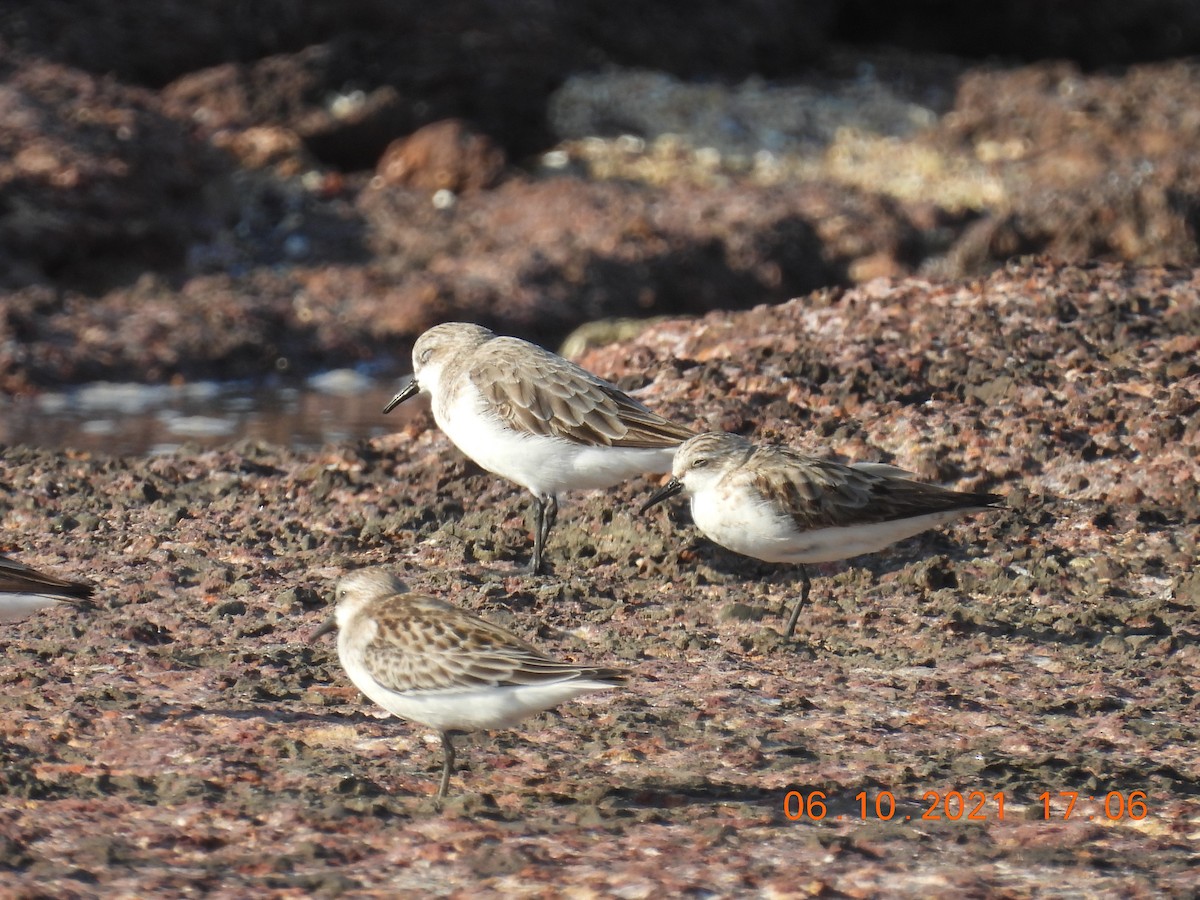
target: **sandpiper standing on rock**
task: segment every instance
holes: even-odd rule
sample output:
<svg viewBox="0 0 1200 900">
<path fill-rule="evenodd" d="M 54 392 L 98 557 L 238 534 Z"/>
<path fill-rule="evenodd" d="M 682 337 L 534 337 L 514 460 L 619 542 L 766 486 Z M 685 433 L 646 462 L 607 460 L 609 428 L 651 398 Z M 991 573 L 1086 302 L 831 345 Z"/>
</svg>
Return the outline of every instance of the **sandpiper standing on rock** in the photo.
<svg viewBox="0 0 1200 900">
<path fill-rule="evenodd" d="M 416 341 L 413 351 L 413 375 L 384 408 L 385 413 L 420 391 L 431 395 L 434 420 L 462 452 L 485 469 L 525 487 L 534 497 L 534 544 L 531 571 L 542 571 L 544 547 L 557 515 L 558 496 L 562 491 L 607 488 L 638 474 L 669 472 L 676 448 L 695 432 L 659 416 L 611 384 L 571 362 L 536 345 L 517 338 L 500 336 L 479 325 L 447 322 L 429 329 Z"/>
<path fill-rule="evenodd" d="M 39 571 L 0 554 L 0 623 L 16 621 L 34 612 L 63 602 L 72 603 L 90 597 L 94 590 L 93 586 L 85 582 L 70 580 Z"/>
<path fill-rule="evenodd" d="M 440 804 L 447 792 L 455 760 L 453 733 L 508 728 L 528 716 L 592 691 L 609 689 L 625 683 L 628 673 L 623 669 L 588 667 L 553 659 L 502 628 L 437 599 L 413 593 L 393 574 L 383 569 L 366 569 L 346 576 L 337 584 L 335 616 L 312 633 L 311 642 L 334 628 L 338 629 L 338 656 L 349 678 L 366 696 L 392 714 L 435 729 L 440 733 L 444 754 L 442 777 L 436 800 Z"/>
<path fill-rule="evenodd" d="M 676 452 L 670 480 L 646 500 L 641 512 L 681 491 L 689 497 L 693 521 L 704 535 L 727 549 L 765 561 L 800 565 L 802 591 L 787 624 L 785 636 L 790 639 L 811 587 L 804 564 L 834 561 L 880 550 L 897 541 L 974 512 L 996 507 L 1001 498 L 991 493 L 960 492 L 915 481 L 900 468 L 874 463 L 842 464 L 802 454 L 782 445 L 757 445 L 739 435 L 711 431 L 688 440 Z"/>
</svg>

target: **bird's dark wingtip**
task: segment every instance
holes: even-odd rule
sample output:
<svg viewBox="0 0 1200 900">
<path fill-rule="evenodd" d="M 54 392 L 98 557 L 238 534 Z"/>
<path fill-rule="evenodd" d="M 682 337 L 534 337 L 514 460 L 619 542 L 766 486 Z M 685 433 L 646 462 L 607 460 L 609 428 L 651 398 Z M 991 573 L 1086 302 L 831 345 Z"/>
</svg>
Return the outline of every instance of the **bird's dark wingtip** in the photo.
<svg viewBox="0 0 1200 900">
<path fill-rule="evenodd" d="M 72 598 L 80 600 L 88 600 L 92 598 L 95 592 L 95 586 L 87 582 L 80 582 L 72 581 L 62 589 L 62 593 Z"/>
<path fill-rule="evenodd" d="M 596 671 L 594 677 L 598 680 L 616 686 L 623 686 L 627 684 L 632 674 L 631 670 L 618 668 L 604 668 Z"/>
</svg>

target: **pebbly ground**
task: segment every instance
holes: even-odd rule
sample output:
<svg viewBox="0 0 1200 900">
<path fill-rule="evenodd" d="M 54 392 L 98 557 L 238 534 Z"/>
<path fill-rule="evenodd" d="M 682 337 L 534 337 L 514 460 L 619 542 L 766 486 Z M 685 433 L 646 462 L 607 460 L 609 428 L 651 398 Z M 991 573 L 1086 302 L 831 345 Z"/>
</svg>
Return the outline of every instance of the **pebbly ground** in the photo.
<svg viewBox="0 0 1200 900">
<path fill-rule="evenodd" d="M 529 551 L 526 497 L 465 461 L 422 413 L 386 439 L 304 453 L 256 443 L 144 459 L 3 447 L 2 539 L 27 562 L 94 579 L 100 590 L 92 612 L 49 611 L 0 633 L 0 896 L 425 894 L 443 896 L 939 896 L 1189 896 L 1200 859 L 1198 480 L 1200 473 L 1200 276 L 1191 271 L 1022 262 L 978 282 L 881 281 L 750 311 L 659 323 L 626 344 L 589 351 L 583 361 L 684 421 L 772 437 L 820 453 L 893 462 L 939 482 L 1005 494 L 1009 507 L 902 543 L 885 553 L 820 568 L 794 645 L 780 640 L 781 610 L 794 598 L 793 571 L 732 557 L 695 535 L 680 503 L 639 516 L 651 479 L 570 498 L 549 548 L 554 574 L 536 580 L 517 571 Z M 432 811 L 439 748 L 425 729 L 378 716 L 341 673 L 331 641 L 307 645 L 339 574 L 365 564 L 391 565 L 415 586 L 475 611 L 566 657 L 634 668 L 634 685 L 469 741 L 445 812 Z M 798 818 L 793 792 L 825 801 L 823 819 Z M 946 793 L 961 792 L 978 819 L 947 817 Z M 1069 820 L 1061 791 L 1080 794 Z"/>
</svg>

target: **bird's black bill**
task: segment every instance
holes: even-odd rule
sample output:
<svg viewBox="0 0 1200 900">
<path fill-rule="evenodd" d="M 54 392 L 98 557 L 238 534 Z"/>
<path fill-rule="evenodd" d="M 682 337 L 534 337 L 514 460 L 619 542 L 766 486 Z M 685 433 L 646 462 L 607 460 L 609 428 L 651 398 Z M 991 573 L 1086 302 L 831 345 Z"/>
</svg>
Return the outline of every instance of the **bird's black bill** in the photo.
<svg viewBox="0 0 1200 900">
<path fill-rule="evenodd" d="M 337 626 L 336 617 L 332 616 L 327 619 L 316 629 L 308 636 L 308 643 L 313 643 L 323 636 L 335 630 Z"/>
<path fill-rule="evenodd" d="M 407 382 L 404 385 L 391 399 L 386 405 L 383 410 L 384 414 L 390 413 L 396 406 L 415 395 L 420 391 L 420 387 L 416 381 L 415 377 L 410 375 Z"/>
<path fill-rule="evenodd" d="M 680 493 L 683 489 L 683 484 L 677 479 L 672 477 L 668 482 L 650 496 L 640 509 L 639 513 L 644 513 L 653 506 L 667 499 Z"/>
</svg>

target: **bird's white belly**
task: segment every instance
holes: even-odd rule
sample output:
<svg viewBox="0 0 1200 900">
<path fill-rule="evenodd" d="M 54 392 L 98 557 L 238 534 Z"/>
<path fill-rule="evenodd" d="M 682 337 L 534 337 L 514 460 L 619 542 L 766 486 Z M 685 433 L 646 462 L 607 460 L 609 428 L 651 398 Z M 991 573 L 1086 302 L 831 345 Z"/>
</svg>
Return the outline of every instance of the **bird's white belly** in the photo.
<svg viewBox="0 0 1200 900">
<path fill-rule="evenodd" d="M 936 526 L 952 521 L 974 510 L 958 509 L 878 523 L 822 528 L 806 531 L 800 530 L 790 516 L 779 514 L 768 505 L 741 495 L 729 495 L 719 491 L 707 491 L 692 497 L 692 514 L 697 527 L 711 540 L 735 552 L 769 562 L 800 564 L 835 561 L 881 550 L 896 542 Z"/>
<path fill-rule="evenodd" d="M 563 491 L 607 488 L 642 473 L 662 473 L 670 470 L 675 448 L 649 449 L 581 445 L 561 438 L 521 433 L 508 427 L 489 411 L 477 391 L 466 389 L 444 409 L 433 408 L 439 426 L 462 452 L 485 469 L 508 479 L 539 495 L 556 495 Z"/>
<path fill-rule="evenodd" d="M 394 692 L 382 686 L 363 669 L 346 666 L 351 679 L 367 697 L 392 714 L 440 731 L 470 731 L 508 728 L 529 716 L 594 690 L 611 689 L 613 685 L 580 679 L 540 685 L 527 685 L 411 692 Z"/>
<path fill-rule="evenodd" d="M 52 597 L 44 595 L 31 593 L 6 593 L 0 593 L 0 624 L 19 620 L 39 610 L 57 605 L 60 601 Z"/>
</svg>

